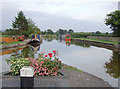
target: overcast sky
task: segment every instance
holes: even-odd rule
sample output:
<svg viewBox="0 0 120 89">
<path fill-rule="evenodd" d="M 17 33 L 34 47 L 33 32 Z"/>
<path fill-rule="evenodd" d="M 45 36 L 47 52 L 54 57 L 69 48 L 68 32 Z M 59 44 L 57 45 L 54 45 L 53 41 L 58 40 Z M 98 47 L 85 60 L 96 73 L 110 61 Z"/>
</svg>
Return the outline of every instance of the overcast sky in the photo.
<svg viewBox="0 0 120 89">
<path fill-rule="evenodd" d="M 11 26 L 12 22 L 15 18 L 13 17 L 17 16 L 17 13 L 21 10 L 23 11 L 26 17 L 27 18 L 31 18 L 39 28 L 43 31 L 47 29 L 53 29 L 51 30 L 56 31 L 60 28 L 65 29 L 67 30 L 72 29 L 77 32 L 91 32 L 99 30 L 99 31 L 104 32 L 111 32 L 111 31 L 104 23 L 104 22 L 106 15 L 107 14 L 118 9 L 118 1 L 120 0 L 18 0 L 3 0 L 1 4 L 2 4 L 0 8 L 1 10 L 2 8 L 2 30 L 4 30 L 8 28 L 12 28 Z"/>
</svg>

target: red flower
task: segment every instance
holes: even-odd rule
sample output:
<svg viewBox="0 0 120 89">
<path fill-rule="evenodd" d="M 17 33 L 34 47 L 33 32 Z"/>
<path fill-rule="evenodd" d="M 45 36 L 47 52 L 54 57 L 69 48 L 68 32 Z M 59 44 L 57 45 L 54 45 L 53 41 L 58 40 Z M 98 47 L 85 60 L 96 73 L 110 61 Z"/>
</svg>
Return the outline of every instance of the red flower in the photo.
<svg viewBox="0 0 120 89">
<path fill-rule="evenodd" d="M 49 57 L 52 57 L 52 53 L 48 53 Z"/>
<path fill-rule="evenodd" d="M 51 51 L 54 53 L 56 53 L 56 50 Z"/>
<path fill-rule="evenodd" d="M 47 57 L 47 55 L 44 56 Z"/>
<path fill-rule="evenodd" d="M 60 63 L 62 62 L 60 61 L 59 61 Z"/>
<path fill-rule="evenodd" d="M 51 57 L 52 57 L 52 55 L 48 55 Z"/>
<path fill-rule="evenodd" d="M 48 53 L 48 55 L 52 55 L 52 53 Z"/>
</svg>

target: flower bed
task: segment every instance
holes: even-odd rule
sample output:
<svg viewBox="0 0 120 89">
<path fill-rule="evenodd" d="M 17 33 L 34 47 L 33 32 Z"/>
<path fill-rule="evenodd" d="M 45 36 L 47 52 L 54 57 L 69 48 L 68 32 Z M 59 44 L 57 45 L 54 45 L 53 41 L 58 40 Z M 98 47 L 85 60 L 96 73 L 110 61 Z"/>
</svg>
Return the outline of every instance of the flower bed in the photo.
<svg viewBox="0 0 120 89">
<path fill-rule="evenodd" d="M 60 62 L 59 58 L 56 57 L 57 53 L 54 49 L 51 53 L 48 53 L 48 55 L 46 55 L 42 52 L 43 53 L 39 54 L 39 57 L 35 59 L 33 58 L 18 58 L 12 57 L 9 59 L 7 59 L 7 63 L 10 64 L 10 71 L 12 75 L 20 75 L 20 69 L 24 66 L 32 66 L 34 69 L 34 76 L 57 76 L 55 75 L 61 76 L 61 73 L 59 71 L 62 67 L 63 66 L 61 60 Z"/>
</svg>

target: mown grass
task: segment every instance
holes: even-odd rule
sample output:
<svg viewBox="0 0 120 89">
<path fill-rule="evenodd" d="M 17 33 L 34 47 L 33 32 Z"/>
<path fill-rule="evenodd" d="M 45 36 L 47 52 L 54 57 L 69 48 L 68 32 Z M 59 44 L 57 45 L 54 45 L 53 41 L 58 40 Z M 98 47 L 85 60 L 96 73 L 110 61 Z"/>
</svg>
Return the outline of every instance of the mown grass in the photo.
<svg viewBox="0 0 120 89">
<path fill-rule="evenodd" d="M 17 41 L 17 42 L 5 43 L 2 44 L 1 42 L 0 45 L 5 45 L 14 44 L 25 43 L 25 41 Z"/>
<path fill-rule="evenodd" d="M 77 72 L 82 73 L 83 71 L 76 68 L 78 67 L 69 66 L 65 65 L 64 68 L 65 69 L 77 71 Z"/>
<path fill-rule="evenodd" d="M 93 39 L 81 38 L 72 38 L 75 39 L 86 40 L 91 41 L 100 42 L 107 43 L 118 44 L 118 42 L 117 41 L 113 41 L 103 40 L 97 39 Z"/>
</svg>

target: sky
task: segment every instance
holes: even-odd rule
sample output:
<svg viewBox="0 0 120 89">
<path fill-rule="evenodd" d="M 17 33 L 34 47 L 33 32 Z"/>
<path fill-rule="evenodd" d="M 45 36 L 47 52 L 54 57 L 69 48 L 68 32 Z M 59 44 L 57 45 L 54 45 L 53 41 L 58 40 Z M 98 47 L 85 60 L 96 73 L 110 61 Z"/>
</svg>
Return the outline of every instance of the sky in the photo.
<svg viewBox="0 0 120 89">
<path fill-rule="evenodd" d="M 60 29 L 65 29 L 67 30 L 72 29 L 76 32 L 93 32 L 97 31 L 106 32 L 111 32 L 111 29 L 107 26 L 104 23 L 106 16 L 106 14 L 108 14 L 118 9 L 118 1 L 120 0 L 18 0 L 0 0 L 1 3 L 0 8 L 1 12 L 0 13 L 1 17 L 0 18 L 1 23 L 0 26 L 3 31 L 7 29 L 8 28 L 12 28 L 12 21 L 14 21 L 16 16 L 17 16 L 17 13 L 21 10 L 23 11 L 26 17 L 26 18 L 30 18 L 34 21 L 35 25 L 39 27 L 42 31 L 44 31 L 48 29 L 53 29 L 51 30 L 56 31 Z"/>
</svg>

